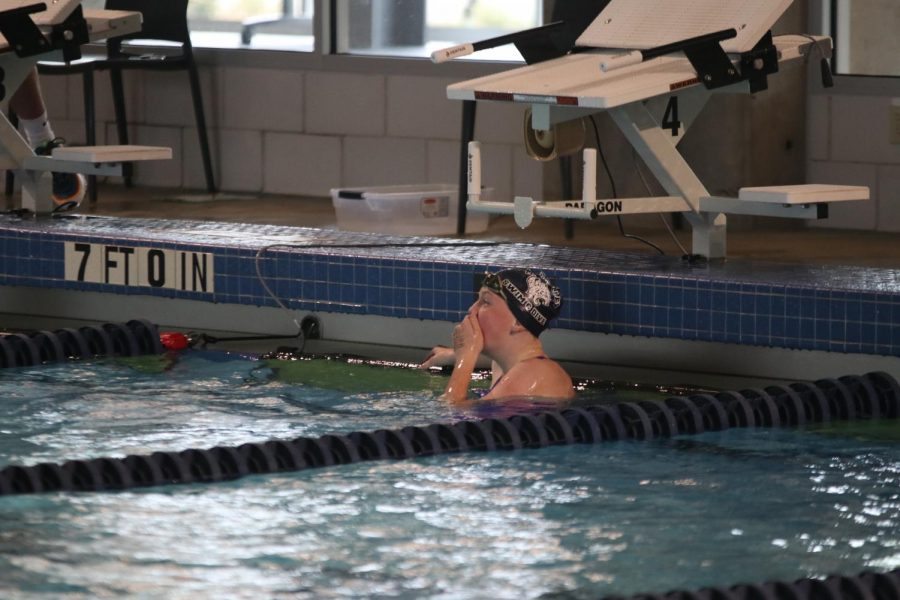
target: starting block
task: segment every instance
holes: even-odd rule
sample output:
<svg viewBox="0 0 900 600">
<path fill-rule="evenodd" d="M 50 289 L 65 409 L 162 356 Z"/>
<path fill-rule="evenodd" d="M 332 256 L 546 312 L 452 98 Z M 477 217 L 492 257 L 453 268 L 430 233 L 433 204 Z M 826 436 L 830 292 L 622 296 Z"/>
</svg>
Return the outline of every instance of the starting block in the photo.
<svg viewBox="0 0 900 600">
<path fill-rule="evenodd" d="M 738 196 L 739 200 L 787 205 L 836 202 L 842 201 L 869 200 L 869 188 L 862 186 L 853 186 L 814 184 L 797 185 L 741 188 Z"/>
<path fill-rule="evenodd" d="M 80 46 L 85 43 L 137 32 L 141 29 L 142 18 L 140 13 L 130 11 L 82 10 L 81 0 L 55 0 L 49 4 L 27 0 L 0 0 L 0 108 L 4 109 L 0 119 L 0 168 L 18 170 L 22 184 L 21 207 L 37 214 L 51 213 L 55 207 L 52 198 L 51 172 L 81 173 L 91 175 L 122 175 L 122 162 L 172 159 L 172 149 L 163 147 L 124 146 L 58 147 L 48 156 L 37 156 L 4 114 L 10 97 L 40 60 L 75 60 L 81 57 Z"/>
<path fill-rule="evenodd" d="M 560 201 L 539 201 L 520 197 L 511 202 L 481 201 L 481 145 L 469 138 L 467 150 L 467 210 L 514 215 L 519 226 L 527 226 L 535 216 L 591 220 L 603 215 L 679 212 L 693 228 L 693 253 L 712 258 L 724 258 L 726 214 L 738 214 L 809 219 L 825 218 L 828 203 L 867 200 L 870 192 L 866 187 L 807 184 L 803 185 L 741 188 L 737 198 L 712 197 L 676 147 L 709 98 L 716 93 L 758 93 L 768 88 L 768 78 L 787 66 L 807 63 L 814 52 L 824 61 L 833 51 L 830 37 L 805 35 L 772 36 L 771 29 L 793 0 L 611 0 L 570 49 L 530 60 L 525 52 L 526 66 L 447 86 L 447 96 L 473 105 L 478 101 L 519 103 L 526 106 L 525 147 L 536 160 L 549 160 L 579 147 L 571 141 L 584 136 L 583 118 L 605 110 L 668 195 L 659 197 L 596 199 L 596 150 L 584 149 L 582 198 Z M 523 39 L 495 38 L 496 43 L 514 43 L 521 49 L 541 46 L 537 39 L 524 43 L 525 37 L 542 35 L 546 27 L 520 32 Z M 441 62 L 470 49 L 436 52 L 435 62 Z M 469 45 L 475 50 L 491 47 L 491 40 Z"/>
</svg>

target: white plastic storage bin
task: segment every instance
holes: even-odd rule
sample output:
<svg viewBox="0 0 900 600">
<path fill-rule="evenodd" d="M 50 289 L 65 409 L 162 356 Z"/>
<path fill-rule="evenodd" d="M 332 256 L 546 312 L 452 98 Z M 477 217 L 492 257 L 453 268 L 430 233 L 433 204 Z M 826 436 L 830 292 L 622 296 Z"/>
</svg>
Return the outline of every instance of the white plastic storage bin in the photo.
<svg viewBox="0 0 900 600">
<path fill-rule="evenodd" d="M 344 230 L 406 235 L 446 235 L 455 234 L 457 230 L 458 186 L 450 184 L 423 184 L 376 187 L 370 188 L 350 188 L 332 189 L 331 194 L 336 214 L 338 227 Z M 487 229 L 489 217 L 486 213 L 468 212 L 466 222 L 466 232 L 481 232 Z"/>
</svg>

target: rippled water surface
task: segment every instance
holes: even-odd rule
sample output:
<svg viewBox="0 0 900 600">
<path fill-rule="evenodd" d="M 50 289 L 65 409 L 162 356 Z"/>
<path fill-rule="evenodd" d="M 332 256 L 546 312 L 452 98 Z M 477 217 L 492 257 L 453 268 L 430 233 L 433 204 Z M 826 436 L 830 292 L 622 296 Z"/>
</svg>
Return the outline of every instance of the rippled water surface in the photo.
<svg viewBox="0 0 900 600">
<path fill-rule="evenodd" d="M 295 598 L 351 597 L 444 598 L 586 598 L 837 573 L 900 567 L 900 453 L 894 423 L 814 431 L 733 430 L 655 442 L 626 442 L 509 452 L 461 454 L 402 461 L 364 463 L 207 485 L 177 486 L 112 493 L 52 494 L 0 498 L 0 597 Z M 436 399 L 445 379 L 426 373 L 333 363 L 271 366 L 257 361 L 198 355 L 174 364 L 154 359 L 57 366 L 0 373 L 0 466 L 221 445 L 452 420 L 462 416 Z"/>
</svg>

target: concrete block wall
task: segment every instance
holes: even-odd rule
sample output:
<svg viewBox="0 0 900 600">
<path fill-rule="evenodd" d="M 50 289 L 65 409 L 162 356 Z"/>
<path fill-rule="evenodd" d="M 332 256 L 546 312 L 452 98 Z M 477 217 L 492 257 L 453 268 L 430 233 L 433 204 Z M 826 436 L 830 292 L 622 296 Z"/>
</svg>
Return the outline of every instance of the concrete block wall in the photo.
<svg viewBox="0 0 900 600">
<path fill-rule="evenodd" d="M 861 185 L 870 187 L 870 201 L 832 204 L 829 219 L 811 226 L 886 232 L 900 232 L 900 145 L 891 141 L 891 107 L 900 95 L 900 77 L 834 76 L 834 87 L 824 88 L 816 75 L 810 79 L 806 110 L 807 126 L 805 139 L 806 153 L 806 179 L 810 182 Z M 850 35 L 848 40 L 836 39 L 837 54 L 852 52 L 851 56 L 866 61 L 868 67 L 877 70 L 868 52 L 872 47 L 882 52 L 890 40 L 881 40 L 875 45 L 856 41 L 876 37 L 886 21 L 890 21 L 873 2 L 858 6 L 848 3 L 842 8 L 853 10 L 851 25 L 860 29 L 852 34 L 839 26 L 837 35 Z M 829 34 L 831 17 L 824 3 L 808 2 L 809 32 Z"/>
<path fill-rule="evenodd" d="M 870 187 L 871 200 L 867 202 L 840 203 L 832 206 L 829 219 L 812 226 L 891 232 L 900 232 L 900 145 L 890 143 L 890 112 L 893 96 L 900 93 L 900 87 L 895 82 L 885 81 L 884 89 L 868 89 L 855 94 L 853 88 L 858 78 L 840 77 L 831 91 L 812 94 L 808 97 L 807 158 L 807 178 L 810 182 L 861 185 Z M 897 90 L 889 89 L 892 84 Z"/>
<path fill-rule="evenodd" d="M 457 183 L 461 103 L 445 99 L 447 84 L 488 73 L 484 65 L 461 75 L 427 63 L 362 58 L 299 56 L 267 62 L 247 53 L 213 54 L 201 56 L 201 76 L 216 179 L 222 191 L 327 197 L 331 188 L 433 182 Z M 812 66 L 806 82 L 802 68 L 774 75 L 771 89 L 754 97 L 714 97 L 680 147 L 712 194 L 733 195 L 740 186 L 814 182 L 865 185 L 870 187 L 873 201 L 832 205 L 830 218 L 809 226 L 900 232 L 900 146 L 889 143 L 889 113 L 893 98 L 900 97 L 900 81 L 873 77 L 863 86 L 857 78 L 837 77 L 835 89 L 823 90 Z M 205 188 L 186 73 L 180 72 L 126 73 L 126 92 L 132 143 L 172 146 L 174 161 L 140 164 L 136 176 L 138 185 L 199 190 Z M 526 157 L 521 141 L 522 107 L 479 102 L 476 136 L 483 144 L 484 184 L 493 187 L 499 200 L 521 195 L 558 198 L 560 183 L 557 165 L 541 165 Z M 41 80 L 56 132 L 76 144 L 84 141 L 81 77 L 45 77 Z M 602 114 L 598 117 L 600 133 L 621 195 L 645 194 L 630 148 Z M 117 143 L 107 75 L 100 73 L 96 80 L 98 143 Z M 776 29 L 775 34 L 806 30 L 807 5 L 796 1 Z M 609 193 L 604 173 L 599 175 L 600 194 Z M 740 226 L 739 218 L 732 218 L 729 226 Z"/>
<path fill-rule="evenodd" d="M 502 64 L 455 63 L 436 66 L 427 61 L 292 53 L 198 51 L 215 173 L 221 191 L 327 197 L 331 188 L 424 183 L 454 183 L 458 182 L 461 102 L 446 100 L 446 85 L 510 68 Z M 740 186 L 802 183 L 804 160 L 802 152 L 805 77 L 801 68 L 773 76 L 770 90 L 757 96 L 714 96 L 680 147 L 712 195 L 734 195 Z M 125 77 L 132 143 L 171 146 L 174 151 L 174 161 L 139 164 L 135 175 L 138 185 L 203 190 L 204 184 L 186 72 L 128 72 Z M 537 163 L 526 156 L 522 142 L 524 107 L 502 103 L 478 102 L 476 136 L 483 146 L 483 184 L 494 189 L 496 199 L 509 200 L 516 195 L 553 199 L 562 198 L 559 163 Z M 620 197 L 646 196 L 647 192 L 631 147 L 606 114 L 598 114 L 596 120 L 601 143 Z M 59 133 L 75 144 L 83 140 L 81 77 L 45 77 L 52 117 Z M 107 75 L 99 74 L 96 83 L 99 142 L 116 143 Z M 803 30 L 805 6 L 791 7 L 778 25 L 776 33 Z M 612 188 L 605 173 L 598 173 L 598 195 L 611 198 Z M 659 224 L 657 215 L 629 216 L 629 223 Z M 752 226 L 753 217 L 733 217 L 728 226 Z M 657 181 L 647 175 L 651 193 L 662 193 Z M 579 195 L 580 173 L 575 159 L 575 195 Z"/>
<path fill-rule="evenodd" d="M 200 70 L 216 179 L 222 191 L 328 197 L 330 188 L 425 183 L 457 183 L 458 176 L 461 103 L 446 99 L 446 85 L 468 77 L 433 76 L 256 67 L 204 64 Z M 172 146 L 175 160 L 137 165 L 135 176 L 137 185 L 202 190 L 205 186 L 186 72 L 127 72 L 125 82 L 131 144 Z M 479 103 L 475 137 L 483 143 L 484 181 L 503 200 L 518 195 L 542 196 L 543 167 L 526 156 L 521 141 L 523 108 Z M 81 77 L 52 76 L 41 79 L 55 131 L 76 145 L 85 142 Z M 96 79 L 98 143 L 117 143 L 108 76 L 100 72 Z"/>
</svg>

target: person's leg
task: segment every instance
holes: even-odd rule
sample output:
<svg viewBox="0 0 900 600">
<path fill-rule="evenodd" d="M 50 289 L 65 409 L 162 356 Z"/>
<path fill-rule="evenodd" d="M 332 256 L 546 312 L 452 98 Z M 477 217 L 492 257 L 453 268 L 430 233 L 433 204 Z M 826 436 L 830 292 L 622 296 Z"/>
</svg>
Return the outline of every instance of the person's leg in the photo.
<svg viewBox="0 0 900 600">
<path fill-rule="evenodd" d="M 15 111 L 20 118 L 29 119 L 34 119 L 45 113 L 45 107 L 36 70 L 33 68 L 23 82 L 11 97 L 9 105 L 11 109 Z"/>
<path fill-rule="evenodd" d="M 31 147 L 35 148 L 54 139 L 54 134 L 49 122 L 38 78 L 36 68 L 32 70 L 10 99 L 9 106 L 19 119 L 19 125 L 25 134 L 26 140 Z"/>
<path fill-rule="evenodd" d="M 9 107 L 18 117 L 19 125 L 25 136 L 26 142 L 34 149 L 36 154 L 49 155 L 54 148 L 64 144 L 64 140 L 56 137 L 51 127 L 44 102 L 36 69 L 32 69 L 21 85 L 10 98 Z M 84 196 L 87 183 L 84 175 L 72 173 L 53 173 L 53 199 L 58 204 L 78 205 Z"/>
</svg>

